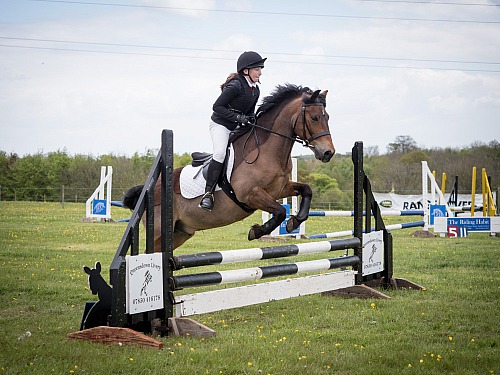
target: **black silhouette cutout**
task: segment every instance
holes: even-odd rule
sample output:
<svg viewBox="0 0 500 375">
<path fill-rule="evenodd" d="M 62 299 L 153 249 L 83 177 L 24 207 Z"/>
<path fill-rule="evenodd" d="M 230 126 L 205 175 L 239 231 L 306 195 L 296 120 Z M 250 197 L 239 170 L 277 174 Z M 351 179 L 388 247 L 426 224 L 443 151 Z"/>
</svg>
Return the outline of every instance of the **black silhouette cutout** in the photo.
<svg viewBox="0 0 500 375">
<path fill-rule="evenodd" d="M 100 262 L 96 262 L 94 270 L 86 266 L 83 267 L 84 271 L 89 275 L 89 287 L 94 295 L 98 295 L 100 301 L 94 302 L 87 302 L 85 308 L 80 328 L 81 330 L 95 327 L 108 325 L 108 317 L 111 312 L 112 288 L 109 286 L 101 275 L 101 266 Z"/>
</svg>

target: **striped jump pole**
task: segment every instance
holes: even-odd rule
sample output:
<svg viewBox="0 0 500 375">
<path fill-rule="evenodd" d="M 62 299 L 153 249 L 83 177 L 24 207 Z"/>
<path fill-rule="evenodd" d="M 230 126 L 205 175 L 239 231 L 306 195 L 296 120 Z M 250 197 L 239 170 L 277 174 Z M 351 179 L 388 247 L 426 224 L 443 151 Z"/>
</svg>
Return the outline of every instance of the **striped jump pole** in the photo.
<svg viewBox="0 0 500 375">
<path fill-rule="evenodd" d="M 349 236 L 353 235 L 353 230 L 342 231 L 322 234 L 317 234 L 308 236 L 309 239 L 316 239 L 333 238 Z M 405 223 L 388 225 L 384 225 L 387 230 L 394 230 L 410 228 L 417 227 L 424 227 L 425 223 L 424 221 L 417 221 L 419 222 Z M 375 231 L 375 228 L 372 228 L 371 231 Z"/>
<path fill-rule="evenodd" d="M 318 260 L 300 262 L 285 264 L 265 266 L 234 270 L 210 272 L 206 273 L 194 274 L 175 276 L 171 277 L 171 283 L 174 289 L 179 289 L 189 287 L 231 283 L 245 281 L 252 281 L 272 277 L 300 274 L 301 273 L 325 271 L 338 268 L 357 265 L 360 260 L 358 256 L 353 255 L 342 257 Z"/>
<path fill-rule="evenodd" d="M 344 250 L 357 247 L 361 245 L 360 239 L 356 237 L 354 238 L 296 244 L 261 248 L 255 248 L 199 253 L 175 256 L 170 260 L 170 264 L 173 270 L 179 270 L 185 268 L 202 266 L 259 260 L 292 256 L 327 252 L 337 250 Z"/>
<path fill-rule="evenodd" d="M 354 217 L 354 211 L 326 211 L 314 210 L 309 212 L 309 216 L 313 216 L 322 217 L 326 216 L 339 217 Z M 424 216 L 424 210 L 381 210 L 381 215 L 384 216 Z M 366 216 L 366 212 L 363 210 L 363 216 Z"/>
</svg>

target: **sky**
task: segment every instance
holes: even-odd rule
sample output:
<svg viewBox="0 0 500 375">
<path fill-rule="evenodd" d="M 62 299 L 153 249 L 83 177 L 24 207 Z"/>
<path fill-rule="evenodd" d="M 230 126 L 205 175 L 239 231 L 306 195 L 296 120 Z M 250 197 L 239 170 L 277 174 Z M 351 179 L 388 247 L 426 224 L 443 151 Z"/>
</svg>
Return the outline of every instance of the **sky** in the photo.
<svg viewBox="0 0 500 375">
<path fill-rule="evenodd" d="M 213 104 L 220 92 L 219 86 L 236 68 L 236 60 L 243 51 L 254 50 L 268 59 L 261 78 L 261 100 L 278 85 L 290 83 L 328 91 L 327 104 L 333 141 L 338 153 L 349 153 L 356 140 L 385 154 L 388 145 L 401 135 L 409 135 L 422 148 L 459 148 L 500 139 L 500 0 L 318 0 L 314 1 L 292 0 L 80 0 L 0 0 L 0 151 L 20 155 L 64 151 L 71 155 L 141 154 L 160 148 L 162 128 L 174 131 L 174 152 L 212 151 L 208 127 Z M 313 154 L 298 144 L 292 154 Z"/>
</svg>

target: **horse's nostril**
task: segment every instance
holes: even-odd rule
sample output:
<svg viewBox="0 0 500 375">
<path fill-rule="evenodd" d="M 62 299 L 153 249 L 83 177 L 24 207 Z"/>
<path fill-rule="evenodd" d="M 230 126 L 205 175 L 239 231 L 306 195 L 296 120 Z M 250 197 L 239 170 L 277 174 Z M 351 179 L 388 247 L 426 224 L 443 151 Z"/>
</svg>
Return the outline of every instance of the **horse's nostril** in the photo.
<svg viewBox="0 0 500 375">
<path fill-rule="evenodd" d="M 323 160 L 326 162 L 330 161 L 331 157 L 332 158 L 334 154 L 334 152 L 333 152 L 329 150 L 325 152 L 323 156 Z"/>
</svg>

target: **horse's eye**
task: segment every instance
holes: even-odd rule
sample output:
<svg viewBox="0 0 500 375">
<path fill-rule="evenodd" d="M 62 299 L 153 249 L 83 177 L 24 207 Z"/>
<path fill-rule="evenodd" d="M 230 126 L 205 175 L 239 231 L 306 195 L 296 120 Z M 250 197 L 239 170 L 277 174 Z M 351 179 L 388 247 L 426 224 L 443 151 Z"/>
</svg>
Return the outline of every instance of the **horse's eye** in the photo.
<svg viewBox="0 0 500 375">
<path fill-rule="evenodd" d="M 314 121 L 318 121 L 319 120 L 318 116 L 313 116 L 310 118 Z"/>
</svg>

